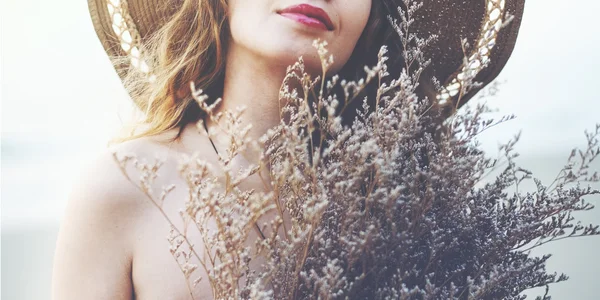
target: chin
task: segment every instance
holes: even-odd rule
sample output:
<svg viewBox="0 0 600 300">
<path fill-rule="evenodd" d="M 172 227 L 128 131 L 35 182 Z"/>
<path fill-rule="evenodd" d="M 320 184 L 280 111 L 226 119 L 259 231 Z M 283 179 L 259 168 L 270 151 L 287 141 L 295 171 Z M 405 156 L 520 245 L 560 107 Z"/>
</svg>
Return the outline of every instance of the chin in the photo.
<svg viewBox="0 0 600 300">
<path fill-rule="evenodd" d="M 275 68 L 281 68 L 282 72 L 285 72 L 286 68 L 294 64 L 298 61 L 299 57 L 303 58 L 306 72 L 314 76 L 318 76 L 322 75 L 322 65 L 317 50 L 312 44 L 316 39 L 327 40 L 327 36 L 299 30 L 289 25 L 287 26 L 280 26 L 267 31 L 247 33 L 243 35 L 235 36 L 232 42 L 251 53 L 253 57 L 262 63 L 269 65 Z M 338 59 L 341 55 L 345 57 L 346 53 L 334 45 L 335 39 L 327 48 L 333 56 L 335 60 L 328 73 L 333 74 L 339 70 L 343 64 L 344 58 Z"/>
<path fill-rule="evenodd" d="M 322 75 L 322 64 L 316 49 L 313 45 L 314 39 L 307 39 L 299 45 L 298 40 L 288 44 L 283 44 L 281 40 L 271 48 L 267 50 L 265 54 L 273 61 L 277 61 L 279 65 L 286 67 L 294 64 L 298 61 L 299 57 L 303 58 L 305 69 L 308 73 L 314 76 L 318 76 Z M 340 61 L 335 61 L 328 73 L 336 72 L 340 69 L 339 65 Z M 334 53 L 330 52 L 334 56 L 334 60 L 338 56 Z"/>
</svg>

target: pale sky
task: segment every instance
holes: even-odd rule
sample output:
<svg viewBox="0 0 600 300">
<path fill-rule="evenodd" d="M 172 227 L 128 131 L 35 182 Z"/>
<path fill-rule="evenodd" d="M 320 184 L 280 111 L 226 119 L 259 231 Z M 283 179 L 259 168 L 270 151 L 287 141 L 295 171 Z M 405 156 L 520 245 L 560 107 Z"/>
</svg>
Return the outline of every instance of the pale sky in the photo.
<svg viewBox="0 0 600 300">
<path fill-rule="evenodd" d="M 2 149 L 2 207 L 3 227 L 5 220 L 35 219 L 47 213 L 60 217 L 73 172 L 90 152 L 99 151 L 113 131 L 119 127 L 119 112 L 127 119 L 131 105 L 94 32 L 85 0 L 44 1 L 40 0 L 0 0 L 0 72 Z M 523 131 L 521 140 L 516 149 L 525 160 L 525 167 L 545 173 L 548 168 L 557 170 L 551 174 L 537 174 L 544 180 L 549 180 L 562 166 L 573 146 L 585 146 L 584 129 L 591 130 L 600 120 L 600 75 L 600 31 L 597 24 L 600 0 L 528 0 L 517 44 L 512 56 L 498 80 L 504 82 L 498 96 L 488 100 L 490 106 L 500 109 L 500 114 L 515 114 L 517 119 L 488 130 L 480 137 L 484 148 L 494 153 L 498 142 L 503 142 L 519 131 Z M 563 299 L 575 291 L 579 299 L 591 299 L 600 293 L 597 278 L 600 278 L 599 238 L 574 241 L 549 250 L 557 253 L 548 268 L 568 271 L 574 280 L 555 287 L 555 299 Z M 53 201 L 39 201 L 33 206 L 17 195 L 30 195 L 19 186 L 32 178 L 48 181 L 52 188 L 46 192 Z M 600 223 L 600 207 L 593 212 L 581 216 L 588 222 Z M 5 147 L 15 144 L 33 149 L 9 149 Z M 46 147 L 42 153 L 33 151 L 35 147 Z M 578 258 L 570 258 L 574 252 Z"/>
</svg>

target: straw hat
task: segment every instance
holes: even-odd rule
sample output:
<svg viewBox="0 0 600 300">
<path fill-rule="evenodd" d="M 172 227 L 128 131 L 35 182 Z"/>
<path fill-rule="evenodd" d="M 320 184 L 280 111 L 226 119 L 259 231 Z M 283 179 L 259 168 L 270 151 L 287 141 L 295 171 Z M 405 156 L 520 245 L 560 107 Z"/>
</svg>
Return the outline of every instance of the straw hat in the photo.
<svg viewBox="0 0 600 300">
<path fill-rule="evenodd" d="M 436 77 L 443 87 L 442 92 L 437 92 L 432 81 L 421 83 L 430 97 L 435 96 L 440 104 L 452 104 L 445 107 L 461 106 L 481 88 L 492 81 L 500 72 L 505 65 L 513 50 L 521 20 L 525 0 L 423 0 L 423 7 L 418 10 L 412 30 L 421 36 L 437 34 L 438 38 L 433 45 L 426 49 L 426 57 L 432 59 L 432 65 L 422 77 L 430 78 Z M 96 32 L 104 48 L 109 56 L 129 56 L 132 65 L 143 70 L 149 68 L 140 57 L 139 46 L 141 42 L 163 24 L 177 9 L 183 0 L 88 0 L 89 9 Z M 471 79 L 484 84 L 479 88 L 475 88 L 461 97 L 461 103 L 457 103 L 463 84 Z M 376 1 L 386 1 L 388 8 L 402 1 L 396 0 L 372 0 Z M 462 40 L 466 40 L 470 46 L 464 54 Z M 505 22 L 512 17 L 512 22 Z"/>
</svg>

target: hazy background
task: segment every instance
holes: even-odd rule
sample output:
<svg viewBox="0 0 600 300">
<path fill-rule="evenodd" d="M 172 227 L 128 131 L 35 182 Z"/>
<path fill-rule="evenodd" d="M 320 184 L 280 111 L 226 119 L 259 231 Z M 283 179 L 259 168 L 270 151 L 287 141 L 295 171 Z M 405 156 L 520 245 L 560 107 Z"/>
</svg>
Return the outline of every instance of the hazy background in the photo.
<svg viewBox="0 0 600 300">
<path fill-rule="evenodd" d="M 95 34 L 88 14 L 86 1 L 1 0 L 0 12 L 1 152 L 2 299 L 49 299 L 53 251 L 58 227 L 73 176 L 82 163 L 101 150 L 110 136 L 119 126 L 119 113 L 125 118 L 129 117 L 130 103 Z M 501 115 L 514 113 L 518 118 L 487 131 L 481 137 L 485 149 L 495 154 L 497 145 L 522 129 L 521 141 L 516 148 L 522 157 L 517 161 L 548 185 L 563 165 L 572 147 L 585 147 L 584 129 L 591 130 L 600 119 L 599 69 L 600 65 L 600 36 L 596 20 L 600 2 L 593 0 L 560 1 L 556 0 L 528 0 L 519 40 L 512 57 L 499 79 L 503 83 L 499 96 L 487 100 L 494 107 L 498 107 Z M 547 266 L 550 270 L 562 271 L 571 276 L 571 280 L 551 287 L 555 299 L 600 299 L 600 237 L 561 241 L 541 250 L 555 254 Z M 600 209 L 577 216 L 583 221 L 600 223 Z M 600 204 L 598 197 L 590 200 Z"/>
</svg>

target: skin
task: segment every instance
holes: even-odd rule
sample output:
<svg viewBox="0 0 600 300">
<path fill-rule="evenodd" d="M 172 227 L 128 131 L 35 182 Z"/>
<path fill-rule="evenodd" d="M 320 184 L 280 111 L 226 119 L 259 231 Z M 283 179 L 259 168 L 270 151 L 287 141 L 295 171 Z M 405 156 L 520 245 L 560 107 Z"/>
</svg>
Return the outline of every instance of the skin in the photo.
<svg viewBox="0 0 600 300">
<path fill-rule="evenodd" d="M 180 140 L 172 144 L 166 141 L 177 133 L 167 132 L 159 136 L 147 137 L 119 144 L 89 163 L 77 178 L 72 190 L 57 241 L 52 284 L 52 299 L 191 299 L 182 273 L 168 250 L 169 225 L 162 214 L 137 187 L 139 174 L 132 166 L 126 171 L 137 185 L 128 181 L 114 161 L 111 152 L 134 153 L 140 158 L 152 159 L 157 156 L 166 159 L 153 186 L 158 195 L 164 185 L 175 184 L 176 188 L 164 204 L 163 211 L 178 229 L 183 227 L 178 212 L 184 205 L 187 185 L 181 181 L 177 168 L 179 155 L 197 152 L 210 163 L 217 165 L 217 157 L 208 138 L 197 130 L 194 123 L 186 127 Z M 222 110 L 232 110 L 241 105 L 247 106 L 243 122 L 254 124 L 250 136 L 257 138 L 280 121 L 277 94 L 287 66 L 294 63 L 299 56 L 303 56 L 309 69 L 318 73 L 320 66 L 312 41 L 318 38 L 329 41 L 328 49 L 335 59 L 332 72 L 338 71 L 349 58 L 368 20 L 372 0 L 231 0 L 230 5 L 230 19 L 231 35 L 226 61 L 225 80 Z M 305 3 L 325 9 L 336 28 L 332 31 L 318 30 L 280 16 L 276 12 L 289 6 Z M 212 299 L 207 278 L 194 288 L 195 299 Z M 194 230 L 190 230 L 190 239 L 197 249 L 203 248 L 200 236 Z M 245 187 L 252 188 L 263 186 L 257 178 L 250 178 Z M 216 138 L 215 143 L 218 150 L 224 151 L 227 143 Z M 234 167 L 241 168 L 249 163 L 240 158 L 234 161 Z M 208 278 L 200 267 L 194 275 Z M 209 130 L 219 132 L 215 125 L 208 122 Z"/>
</svg>

